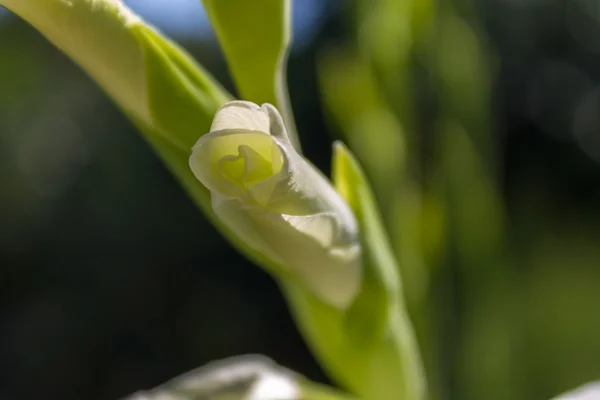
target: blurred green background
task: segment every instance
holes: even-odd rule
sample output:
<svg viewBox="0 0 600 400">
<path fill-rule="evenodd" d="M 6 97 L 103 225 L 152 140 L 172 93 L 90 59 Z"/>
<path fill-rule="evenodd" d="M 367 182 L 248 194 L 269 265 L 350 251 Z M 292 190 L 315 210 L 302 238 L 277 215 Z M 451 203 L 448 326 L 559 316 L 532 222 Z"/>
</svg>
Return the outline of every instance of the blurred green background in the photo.
<svg viewBox="0 0 600 400">
<path fill-rule="evenodd" d="M 361 159 L 373 184 L 401 264 L 407 299 L 425 357 L 433 399 L 545 399 L 600 376 L 600 14 L 596 0 L 354 0 L 294 0 L 294 43 L 287 79 L 305 155 L 328 173 L 332 138 L 343 138 Z M 231 249 L 199 212 L 135 130 L 88 77 L 23 21 L 0 9 L 0 399 L 114 399 L 142 388 L 149 388 L 212 359 L 245 353 L 261 353 L 315 380 L 328 382 L 298 335 L 274 281 Z M 233 92 L 221 54 L 198 0 L 140 0 L 125 2 L 188 49 L 205 66 Z"/>
</svg>

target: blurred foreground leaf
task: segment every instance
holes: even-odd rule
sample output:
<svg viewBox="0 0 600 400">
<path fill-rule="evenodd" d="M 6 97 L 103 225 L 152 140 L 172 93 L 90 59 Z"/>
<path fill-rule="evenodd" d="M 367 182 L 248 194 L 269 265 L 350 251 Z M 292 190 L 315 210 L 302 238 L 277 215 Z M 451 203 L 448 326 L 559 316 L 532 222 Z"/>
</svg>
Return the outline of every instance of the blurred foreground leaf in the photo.
<svg viewBox="0 0 600 400">
<path fill-rule="evenodd" d="M 268 358 L 250 355 L 236 357 L 212 362 L 206 365 L 174 379 L 150 391 L 139 392 L 123 400 L 352 400 L 333 389 L 311 382 L 299 375 L 276 364 Z"/>
</svg>

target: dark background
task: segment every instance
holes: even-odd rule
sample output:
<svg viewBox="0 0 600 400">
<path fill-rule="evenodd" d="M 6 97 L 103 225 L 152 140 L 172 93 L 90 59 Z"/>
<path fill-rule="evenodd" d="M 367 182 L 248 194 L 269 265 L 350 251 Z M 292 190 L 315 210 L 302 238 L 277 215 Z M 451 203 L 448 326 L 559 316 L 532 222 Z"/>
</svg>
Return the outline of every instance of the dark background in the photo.
<svg viewBox="0 0 600 400">
<path fill-rule="evenodd" d="M 259 352 L 315 380 L 327 381 L 297 332 L 274 281 L 234 251 L 199 212 L 132 126 L 81 70 L 21 20 L 4 12 L 0 18 L 0 399 L 114 399 L 143 388 L 149 388 L 208 361 L 238 354 Z M 600 65 L 600 7 L 594 0 L 481 0 L 469 6 L 464 18 L 477 26 L 489 60 L 489 122 L 494 154 L 495 183 L 505 217 L 507 263 L 470 273 L 449 245 L 431 268 L 429 328 L 417 328 L 427 350 L 435 397 L 453 399 L 487 398 L 544 399 L 600 376 Z M 343 1 L 295 1 L 296 44 L 290 58 L 289 81 L 292 101 L 306 155 L 321 169 L 329 171 L 330 140 L 344 134 L 327 122 L 317 75 L 317 60 L 334 45 L 353 43 L 352 5 Z M 131 1 L 131 5 L 177 40 L 233 92 L 222 57 L 196 2 Z M 428 147 L 440 140 L 428 125 L 433 102 L 445 92 L 425 77 L 414 102 Z M 502 267 L 499 296 L 478 300 L 498 279 Z M 506 356 L 497 369 L 481 366 Z M 510 387 L 510 398 L 497 394 Z M 512 339 L 503 341 L 507 326 Z M 482 229 L 495 222 L 481 220 Z M 478 376 L 481 369 L 495 377 Z"/>
</svg>

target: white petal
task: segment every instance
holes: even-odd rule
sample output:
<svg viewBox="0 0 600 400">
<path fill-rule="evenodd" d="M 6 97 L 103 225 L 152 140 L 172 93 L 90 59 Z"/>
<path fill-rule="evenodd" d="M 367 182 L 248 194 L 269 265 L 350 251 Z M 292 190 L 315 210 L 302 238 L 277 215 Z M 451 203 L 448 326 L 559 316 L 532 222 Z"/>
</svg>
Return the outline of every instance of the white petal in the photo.
<svg viewBox="0 0 600 400">
<path fill-rule="evenodd" d="M 335 216 L 331 213 L 321 213 L 307 216 L 280 215 L 284 220 L 289 223 L 292 228 L 314 239 L 323 247 L 330 247 L 334 245 L 334 241 L 337 236 L 337 222 Z"/>
<path fill-rule="evenodd" d="M 233 101 L 225 104 L 218 110 L 213 120 L 210 131 L 213 132 L 226 129 L 247 130 L 261 131 L 266 133 L 270 132 L 270 118 L 259 106 L 253 103 L 245 101 Z"/>
<path fill-rule="evenodd" d="M 301 400 L 301 377 L 293 372 L 276 364 L 264 356 L 247 355 L 211 362 L 204 366 L 169 381 L 155 389 L 138 393 L 128 397 L 124 400 L 184 400 L 217 398 L 222 399 L 255 400 Z"/>
<path fill-rule="evenodd" d="M 272 149 L 277 147 L 270 136 L 264 133 L 257 131 L 252 131 L 223 130 L 212 132 L 201 137 L 195 145 L 189 161 L 191 170 L 199 181 L 212 192 L 217 192 L 220 196 L 233 197 L 244 199 L 248 198 L 247 194 L 241 189 L 237 187 L 224 177 L 220 168 L 223 164 L 223 161 L 230 161 L 240 156 L 240 146 L 251 144 L 254 149 L 260 148 L 263 153 L 272 154 Z"/>
<path fill-rule="evenodd" d="M 346 308 L 352 301 L 359 290 L 362 274 L 360 251 L 359 245 L 354 242 L 336 246 L 331 244 L 331 238 L 320 237 L 318 232 L 308 229 L 308 225 L 303 226 L 304 231 L 295 228 L 290 223 L 293 218 L 274 213 L 255 207 L 245 207 L 239 200 L 219 198 L 213 195 L 212 200 L 213 209 L 222 221 L 251 248 L 264 255 L 278 265 L 293 273 L 322 301 L 339 308 Z M 321 219 L 317 218 L 319 227 L 330 232 L 336 231 L 335 219 L 329 217 Z M 330 246 L 324 246 L 322 241 L 328 241 Z M 297 219 L 294 223 L 299 224 Z"/>
<path fill-rule="evenodd" d="M 256 251 L 263 254 L 269 254 L 270 258 L 273 258 L 270 249 L 269 245 L 258 232 L 259 229 L 254 221 L 249 215 L 243 204 L 240 200 L 236 199 L 225 198 L 213 193 L 211 197 L 211 202 L 213 210 L 218 217 L 225 223 L 225 225 L 241 238 L 247 246 Z M 278 264 L 284 262 L 279 258 L 272 260 Z"/>
<path fill-rule="evenodd" d="M 554 400 L 600 400 L 600 381 L 596 381 L 582 386 L 573 391 L 567 393 L 555 398 Z"/>
<path fill-rule="evenodd" d="M 298 383 L 290 378 L 289 376 L 271 374 L 267 375 L 261 376 L 251 389 L 250 393 L 246 397 L 247 400 L 300 400 L 300 389 Z"/>
</svg>

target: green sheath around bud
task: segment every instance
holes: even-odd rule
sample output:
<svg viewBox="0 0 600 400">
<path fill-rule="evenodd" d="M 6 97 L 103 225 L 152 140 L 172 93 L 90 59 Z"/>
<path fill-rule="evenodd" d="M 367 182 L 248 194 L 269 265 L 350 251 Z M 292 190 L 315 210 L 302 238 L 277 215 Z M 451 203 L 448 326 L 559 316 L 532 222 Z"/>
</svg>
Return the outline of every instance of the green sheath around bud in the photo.
<svg viewBox="0 0 600 400">
<path fill-rule="evenodd" d="M 345 308 L 353 301 L 360 287 L 361 261 L 357 222 L 349 207 L 323 175 L 294 149 L 288 137 L 281 117 L 276 109 L 268 103 L 260 106 L 250 102 L 234 101 L 223 105 L 215 116 L 210 132 L 199 139 L 190 158 L 190 167 L 195 175 L 210 191 L 213 210 L 226 226 L 250 247 L 259 252 L 287 273 L 297 276 L 317 297 L 338 308 Z"/>
</svg>

